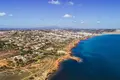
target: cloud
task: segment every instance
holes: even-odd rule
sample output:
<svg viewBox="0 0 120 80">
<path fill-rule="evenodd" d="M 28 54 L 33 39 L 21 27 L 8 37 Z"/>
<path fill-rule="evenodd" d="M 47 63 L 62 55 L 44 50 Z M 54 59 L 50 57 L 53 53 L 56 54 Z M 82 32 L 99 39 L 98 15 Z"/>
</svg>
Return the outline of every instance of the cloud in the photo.
<svg viewBox="0 0 120 80">
<path fill-rule="evenodd" d="M 14 15 L 12 14 L 7 15 L 12 17 Z"/>
<path fill-rule="evenodd" d="M 71 18 L 76 16 L 72 16 L 71 14 L 66 14 L 62 17 L 67 18 Z"/>
<path fill-rule="evenodd" d="M 51 4 L 60 5 L 61 3 L 57 0 L 51 0 L 47 3 Z"/>
<path fill-rule="evenodd" d="M 75 16 L 72 17 L 75 18 Z"/>
<path fill-rule="evenodd" d="M 84 21 L 82 19 L 80 23 L 83 24 L 84 24 Z"/>
<path fill-rule="evenodd" d="M 13 16 L 13 14 L 7 14 L 4 12 L 0 12 L 0 17 L 5 16 Z"/>
<path fill-rule="evenodd" d="M 0 16 L 5 16 L 7 14 L 4 12 L 0 12 Z"/>
<path fill-rule="evenodd" d="M 100 24 L 101 22 L 102 21 L 97 21 L 97 24 Z"/>
<path fill-rule="evenodd" d="M 71 22 L 75 23 L 78 21 L 74 20 Z"/>
<path fill-rule="evenodd" d="M 74 2 L 70 1 L 69 3 L 68 1 L 68 5 L 74 5 Z"/>
</svg>

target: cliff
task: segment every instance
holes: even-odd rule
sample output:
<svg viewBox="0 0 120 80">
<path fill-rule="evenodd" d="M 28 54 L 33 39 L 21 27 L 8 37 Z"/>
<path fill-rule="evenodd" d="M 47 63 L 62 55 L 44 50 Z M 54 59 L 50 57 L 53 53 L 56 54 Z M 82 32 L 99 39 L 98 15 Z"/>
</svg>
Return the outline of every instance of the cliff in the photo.
<svg viewBox="0 0 120 80">
<path fill-rule="evenodd" d="M 79 41 L 80 43 L 80 40 L 76 40 L 72 41 L 69 45 L 67 45 L 65 49 L 67 53 L 66 54 L 66 55 L 61 57 L 57 60 L 55 61 L 54 66 L 50 69 L 49 69 L 48 73 L 48 78 L 50 73 L 51 74 L 55 72 L 54 71 L 58 70 L 61 62 L 63 62 L 65 60 L 71 59 L 77 61 L 77 62 L 81 62 L 81 59 L 78 57 L 73 56 L 71 50 L 73 48 L 78 44 Z"/>
</svg>

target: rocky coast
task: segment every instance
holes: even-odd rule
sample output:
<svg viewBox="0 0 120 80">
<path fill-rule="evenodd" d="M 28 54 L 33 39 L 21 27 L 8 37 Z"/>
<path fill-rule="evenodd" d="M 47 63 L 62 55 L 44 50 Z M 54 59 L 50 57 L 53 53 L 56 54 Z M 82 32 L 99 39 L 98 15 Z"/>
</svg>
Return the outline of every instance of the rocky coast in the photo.
<svg viewBox="0 0 120 80">
<path fill-rule="evenodd" d="M 74 48 L 80 41 L 81 40 L 73 40 L 72 42 L 65 47 L 66 55 L 63 56 L 59 58 L 55 61 L 54 65 L 50 70 L 49 68 L 47 80 L 49 80 L 50 76 L 52 76 L 56 71 L 57 73 L 57 69 L 58 71 L 61 63 L 62 62 L 66 60 L 70 59 L 74 60 L 78 62 L 79 62 L 83 61 L 78 57 L 73 56 L 71 51 L 73 47 Z"/>
</svg>

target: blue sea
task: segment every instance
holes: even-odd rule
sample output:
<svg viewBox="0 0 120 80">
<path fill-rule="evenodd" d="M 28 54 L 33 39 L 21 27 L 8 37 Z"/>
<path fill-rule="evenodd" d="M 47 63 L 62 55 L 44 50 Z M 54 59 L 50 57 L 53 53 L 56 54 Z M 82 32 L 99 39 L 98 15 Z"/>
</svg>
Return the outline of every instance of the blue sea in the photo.
<svg viewBox="0 0 120 80">
<path fill-rule="evenodd" d="M 79 63 L 79 62 L 73 60 L 69 60 L 65 61 L 61 64 L 60 69 L 51 79 L 52 80 L 120 80 L 120 35 L 115 34 L 113 35 L 103 35 L 94 37 L 86 40 L 80 41 L 78 45 L 74 48 L 72 50 L 73 55 L 81 58 L 82 60 L 83 61 Z"/>
</svg>

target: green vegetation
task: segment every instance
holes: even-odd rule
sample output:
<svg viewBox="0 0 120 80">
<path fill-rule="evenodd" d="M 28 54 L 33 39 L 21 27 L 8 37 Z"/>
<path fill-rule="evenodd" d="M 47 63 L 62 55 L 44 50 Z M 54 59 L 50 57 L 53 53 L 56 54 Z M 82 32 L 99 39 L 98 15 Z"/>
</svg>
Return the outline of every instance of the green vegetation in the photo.
<svg viewBox="0 0 120 80">
<path fill-rule="evenodd" d="M 13 44 L 8 41 L 4 41 L 0 40 L 0 51 L 5 51 L 10 50 L 17 49 L 17 46 Z"/>
<path fill-rule="evenodd" d="M 20 50 L 20 54 L 24 56 L 24 55 L 28 54 L 32 54 L 33 52 L 33 51 L 29 49 L 29 50 L 26 51 L 22 49 Z"/>
</svg>

